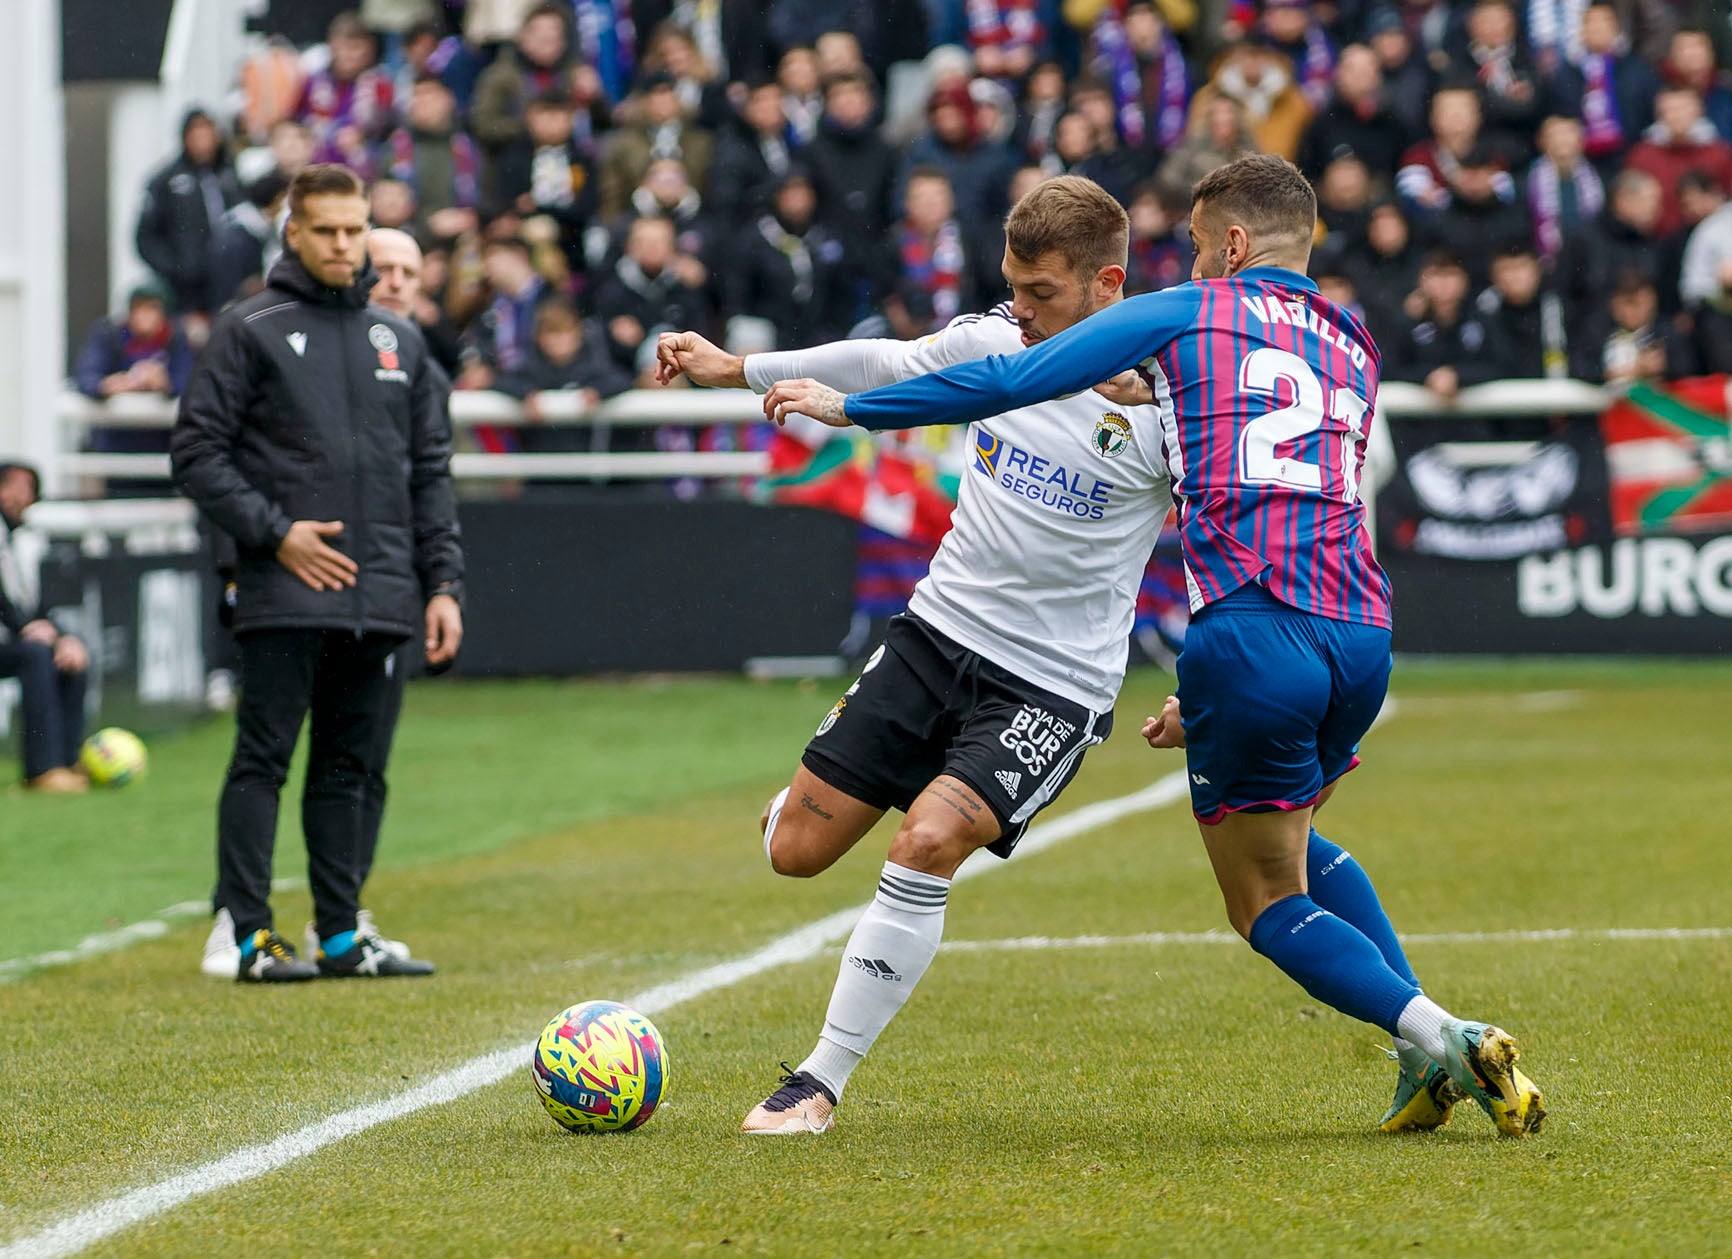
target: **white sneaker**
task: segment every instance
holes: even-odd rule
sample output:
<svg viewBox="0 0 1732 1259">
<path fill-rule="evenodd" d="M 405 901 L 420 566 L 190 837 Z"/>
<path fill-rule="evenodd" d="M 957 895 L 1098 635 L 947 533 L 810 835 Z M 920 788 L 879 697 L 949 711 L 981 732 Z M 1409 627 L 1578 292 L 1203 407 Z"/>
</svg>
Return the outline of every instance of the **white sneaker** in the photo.
<svg viewBox="0 0 1732 1259">
<path fill-rule="evenodd" d="M 356 932 L 358 936 L 373 940 L 376 944 L 399 960 L 408 960 L 412 954 L 406 943 L 386 938 L 379 932 L 370 909 L 360 909 L 357 914 Z M 319 958 L 321 950 L 315 924 L 310 922 L 305 926 L 304 939 L 306 948 L 305 957 L 315 961 Z"/>
<path fill-rule="evenodd" d="M 205 944 L 201 964 L 201 973 L 212 977 L 233 980 L 238 976 L 241 953 L 236 940 L 233 919 L 227 908 L 216 911 L 212 929 Z"/>
</svg>

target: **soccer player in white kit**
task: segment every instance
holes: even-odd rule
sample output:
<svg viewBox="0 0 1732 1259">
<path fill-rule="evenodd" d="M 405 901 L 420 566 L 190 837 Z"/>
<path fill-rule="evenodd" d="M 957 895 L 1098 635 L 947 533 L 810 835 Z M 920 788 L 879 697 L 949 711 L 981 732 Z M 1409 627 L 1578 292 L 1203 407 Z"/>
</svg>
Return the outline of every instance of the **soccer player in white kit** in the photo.
<svg viewBox="0 0 1732 1259">
<path fill-rule="evenodd" d="M 1106 738 L 1123 678 L 1140 577 L 1170 507 L 1169 479 L 1159 452 L 1159 419 L 1152 408 L 1122 406 L 1093 390 L 974 423 L 953 523 L 904 615 L 896 617 L 859 678 L 823 718 L 791 782 L 764 810 L 764 850 L 778 874 L 816 876 L 840 858 L 892 807 L 905 811 L 873 900 L 848 942 L 817 1046 L 742 1125 L 748 1133 L 816 1133 L 828 1130 L 850 1074 L 911 993 L 938 950 L 951 878 L 979 847 L 1006 858 L 1033 819 L 1073 778 L 1087 749 Z M 1088 179 L 1068 176 L 1044 181 L 1017 203 L 1007 219 L 1003 271 L 1013 298 L 988 312 L 963 316 L 921 341 L 859 340 L 739 359 L 690 332 L 664 334 L 657 349 L 664 381 L 683 372 L 697 384 L 769 389 L 776 381 L 807 376 L 852 393 L 992 354 L 1015 353 L 1122 299 L 1128 238 L 1127 214 L 1114 198 Z"/>
</svg>

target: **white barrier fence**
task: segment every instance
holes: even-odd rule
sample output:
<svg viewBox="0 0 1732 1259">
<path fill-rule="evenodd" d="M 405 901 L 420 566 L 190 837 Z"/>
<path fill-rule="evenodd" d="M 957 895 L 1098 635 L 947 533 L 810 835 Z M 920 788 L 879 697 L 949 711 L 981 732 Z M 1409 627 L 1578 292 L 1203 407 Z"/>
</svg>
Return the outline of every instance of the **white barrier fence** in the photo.
<svg viewBox="0 0 1732 1259">
<path fill-rule="evenodd" d="M 454 429 L 499 425 L 529 429 L 551 427 L 690 427 L 763 421 L 760 399 L 744 390 L 667 389 L 631 391 L 589 409 L 575 392 L 542 394 L 537 399 L 539 419 L 526 419 L 520 402 L 504 394 L 479 391 L 454 393 L 449 406 Z M 453 476 L 464 481 L 535 478 L 580 480 L 594 478 L 651 480 L 687 477 L 752 477 L 766 471 L 762 452 L 665 452 L 499 454 L 461 451 L 453 456 Z M 124 395 L 100 404 L 70 390 L 62 394 L 57 411 L 61 440 L 57 458 L 58 488 L 65 494 L 73 478 L 169 479 L 166 455 L 97 453 L 84 450 L 89 429 L 167 429 L 175 421 L 175 402 L 159 396 Z M 1575 380 L 1509 380 L 1465 389 L 1449 403 L 1420 386 L 1387 382 L 1379 391 L 1377 413 L 1386 419 L 1598 414 L 1610 400 L 1605 390 Z M 1375 474 L 1390 465 L 1386 434 L 1375 428 L 1370 455 Z M 1496 458 L 1498 443 L 1482 443 L 1484 456 Z"/>
</svg>

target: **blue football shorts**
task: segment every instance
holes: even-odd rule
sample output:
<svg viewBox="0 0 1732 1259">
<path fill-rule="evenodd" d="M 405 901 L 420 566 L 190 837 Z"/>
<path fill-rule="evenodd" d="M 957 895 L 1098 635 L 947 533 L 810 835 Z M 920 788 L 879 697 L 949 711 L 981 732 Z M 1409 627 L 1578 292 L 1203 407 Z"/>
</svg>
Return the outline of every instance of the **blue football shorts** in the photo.
<svg viewBox="0 0 1732 1259">
<path fill-rule="evenodd" d="M 1391 666 L 1389 630 L 1320 616 L 1286 606 L 1261 586 L 1252 583 L 1201 610 L 1190 627 L 1176 667 L 1194 814 L 1208 826 L 1232 812 L 1294 811 L 1313 805 L 1324 787 L 1358 765 L 1357 747 L 1383 705 Z"/>
</svg>

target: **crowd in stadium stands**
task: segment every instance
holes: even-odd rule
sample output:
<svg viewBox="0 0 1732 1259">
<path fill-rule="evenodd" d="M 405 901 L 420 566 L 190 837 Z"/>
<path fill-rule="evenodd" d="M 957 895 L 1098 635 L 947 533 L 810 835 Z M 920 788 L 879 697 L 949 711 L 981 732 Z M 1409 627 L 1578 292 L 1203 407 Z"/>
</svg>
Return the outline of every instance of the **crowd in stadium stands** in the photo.
<svg viewBox="0 0 1732 1259">
<path fill-rule="evenodd" d="M 323 44 L 268 43 L 242 66 L 234 116 L 188 115 L 177 155 L 154 176 L 137 227 L 137 249 L 162 283 L 134 291 L 126 313 L 96 327 L 79 361 L 78 383 L 91 396 L 176 390 L 203 321 L 235 295 L 256 290 L 277 251 L 287 178 L 308 161 L 344 161 L 370 181 L 375 224 L 404 227 L 424 244 L 426 293 L 417 318 L 458 388 L 493 388 L 531 399 L 542 390 L 652 388 L 656 329 L 694 326 L 742 350 L 788 347 L 851 334 L 914 337 L 1002 298 L 1000 217 L 1021 191 L 1053 173 L 1084 173 L 1120 196 L 1131 212 L 1130 291 L 1159 289 L 1190 277 L 1185 221 L 1192 182 L 1241 152 L 1268 151 L 1293 159 L 1317 185 L 1322 209 L 1313 272 L 1330 298 L 1358 310 L 1383 349 L 1385 378 L 1422 383 L 1444 396 L 1486 379 L 1569 375 L 1609 385 L 1732 368 L 1732 86 L 1732 0 L 625 0 L 533 4 L 518 0 L 371 0 L 330 18 Z"/>
</svg>

